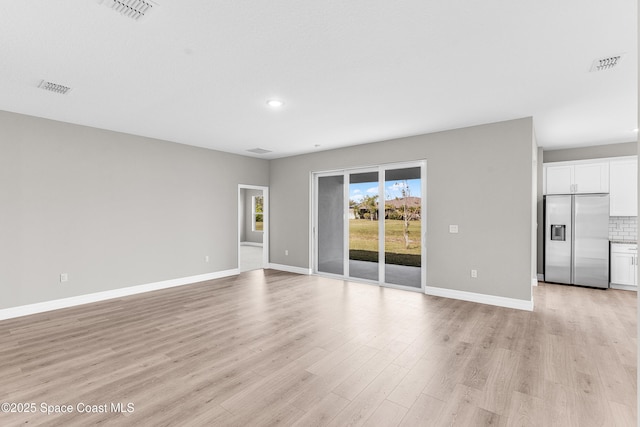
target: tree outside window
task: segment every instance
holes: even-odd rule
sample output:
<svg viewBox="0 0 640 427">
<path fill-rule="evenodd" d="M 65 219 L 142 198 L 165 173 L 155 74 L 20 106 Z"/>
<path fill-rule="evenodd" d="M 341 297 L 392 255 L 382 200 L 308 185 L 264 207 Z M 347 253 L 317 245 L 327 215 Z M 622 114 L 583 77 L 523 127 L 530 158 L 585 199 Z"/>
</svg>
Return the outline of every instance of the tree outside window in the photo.
<svg viewBox="0 0 640 427">
<path fill-rule="evenodd" d="M 252 226 L 252 231 L 262 232 L 264 229 L 263 217 L 264 213 L 263 208 L 264 199 L 263 196 L 252 196 L 252 219 L 253 217 Z"/>
</svg>

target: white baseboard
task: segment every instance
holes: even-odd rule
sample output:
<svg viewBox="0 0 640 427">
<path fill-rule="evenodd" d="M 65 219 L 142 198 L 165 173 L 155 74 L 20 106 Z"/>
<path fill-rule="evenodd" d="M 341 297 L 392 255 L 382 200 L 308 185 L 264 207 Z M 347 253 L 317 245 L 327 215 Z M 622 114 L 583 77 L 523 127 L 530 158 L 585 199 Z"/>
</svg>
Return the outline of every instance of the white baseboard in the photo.
<svg viewBox="0 0 640 427">
<path fill-rule="evenodd" d="M 538 286 L 538 279 L 536 278 L 532 278 L 531 283 L 532 286 Z"/>
<path fill-rule="evenodd" d="M 239 269 L 232 269 L 223 271 L 175 279 L 99 292 L 43 302 L 14 307 L 4 309 L 0 309 L 0 320 L 13 318 L 80 305 L 142 293 L 201 282 L 236 275 L 240 274 Z"/>
<path fill-rule="evenodd" d="M 311 275 L 313 270 L 304 268 L 273 263 L 269 263 L 266 268 L 282 271 L 294 273 L 304 275 Z"/>
<path fill-rule="evenodd" d="M 637 292 L 638 290 L 638 286 L 630 285 L 624 285 L 614 284 L 610 284 L 610 288 L 612 289 L 623 290 L 633 291 Z"/>
<path fill-rule="evenodd" d="M 240 245 L 243 246 L 250 246 L 259 247 L 263 247 L 263 243 L 255 242 L 241 242 Z"/>
<path fill-rule="evenodd" d="M 537 277 L 538 281 L 542 281 L 543 283 L 544 279 L 544 274 L 537 274 Z"/>
<path fill-rule="evenodd" d="M 529 311 L 533 311 L 533 301 L 529 301 L 503 297 L 482 294 L 436 287 L 431 287 L 427 286 L 425 289 L 425 294 L 479 303 L 503 307 Z"/>
</svg>

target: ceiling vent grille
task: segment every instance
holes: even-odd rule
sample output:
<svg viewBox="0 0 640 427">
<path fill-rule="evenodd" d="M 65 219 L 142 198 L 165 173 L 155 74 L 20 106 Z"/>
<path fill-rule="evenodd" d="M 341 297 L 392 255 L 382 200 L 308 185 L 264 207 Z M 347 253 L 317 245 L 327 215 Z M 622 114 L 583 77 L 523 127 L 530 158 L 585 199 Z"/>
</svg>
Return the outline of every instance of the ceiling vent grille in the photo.
<svg viewBox="0 0 640 427">
<path fill-rule="evenodd" d="M 272 151 L 260 148 L 253 148 L 255 149 L 250 149 L 246 151 L 257 154 L 264 154 L 271 153 Z"/>
<path fill-rule="evenodd" d="M 593 61 L 590 71 L 592 72 L 601 71 L 605 70 L 610 69 L 618 65 L 621 60 L 623 55 L 618 55 L 602 58 L 597 59 Z"/>
<path fill-rule="evenodd" d="M 99 0 L 99 2 L 119 13 L 134 20 L 139 20 L 149 14 L 157 4 L 149 0 Z"/>
<path fill-rule="evenodd" d="M 71 89 L 72 88 L 59 84 L 42 80 L 38 86 L 38 88 L 39 88 L 56 93 L 64 95 L 68 93 Z"/>
</svg>

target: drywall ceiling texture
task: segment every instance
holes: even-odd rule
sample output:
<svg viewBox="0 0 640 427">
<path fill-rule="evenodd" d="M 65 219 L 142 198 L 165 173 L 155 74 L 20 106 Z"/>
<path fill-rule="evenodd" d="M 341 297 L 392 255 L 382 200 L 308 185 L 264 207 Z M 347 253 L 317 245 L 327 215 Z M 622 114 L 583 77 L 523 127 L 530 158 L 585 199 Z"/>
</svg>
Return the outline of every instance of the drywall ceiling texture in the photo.
<svg viewBox="0 0 640 427">
<path fill-rule="evenodd" d="M 274 151 L 263 158 L 278 157 L 531 116 L 535 118 L 538 143 L 545 148 L 625 142 L 635 140 L 637 78 L 636 0 L 443 1 L 407 0 L 329 1 L 261 1 L 159 0 L 157 8 L 140 22 L 126 18 L 93 0 L 43 0 L 15 1 L 0 1 L 0 109 L 73 123 L 244 154 L 257 146 Z M 616 68 L 595 73 L 589 72 L 594 59 L 625 53 Z M 42 78 L 73 88 L 63 96 L 36 88 Z M 286 101 L 280 110 L 267 109 L 266 101 L 273 96 Z"/>
<path fill-rule="evenodd" d="M 271 222 L 270 262 L 310 269 L 310 176 L 312 172 L 422 159 L 427 159 L 427 285 L 530 301 L 532 270 L 532 235 L 534 188 L 532 169 L 533 122 L 531 118 L 510 121 L 406 138 L 275 160 L 271 162 L 270 174 Z M 459 224 L 459 234 L 448 234 L 449 224 Z M 478 279 L 470 278 L 470 269 L 478 269 Z"/>
<path fill-rule="evenodd" d="M 238 184 L 268 185 L 268 161 L 167 142 L 10 113 L 0 112 L 0 254 L 0 309 L 10 307 L 237 268 L 237 251 L 228 249 L 237 247 L 238 233 L 237 204 Z M 60 273 L 69 273 L 69 282 L 59 283 Z"/>
</svg>

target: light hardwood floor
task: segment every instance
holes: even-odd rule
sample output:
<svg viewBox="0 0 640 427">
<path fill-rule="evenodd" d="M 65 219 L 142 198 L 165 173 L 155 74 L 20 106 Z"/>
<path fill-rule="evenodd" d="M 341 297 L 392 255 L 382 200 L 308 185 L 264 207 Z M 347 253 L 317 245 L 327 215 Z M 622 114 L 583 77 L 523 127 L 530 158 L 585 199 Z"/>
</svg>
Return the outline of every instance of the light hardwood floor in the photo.
<svg viewBox="0 0 640 427">
<path fill-rule="evenodd" d="M 57 405 L 72 404 L 75 413 L 59 415 L 0 413 L 0 425 L 51 425 L 222 426 L 297 425 L 437 426 L 441 425 L 636 426 L 636 293 L 546 284 L 534 288 L 535 312 L 526 312 L 317 277 L 259 270 L 228 278 L 0 322 L 0 402 L 29 403 Z M 77 403 L 91 404 L 134 403 L 133 413 L 77 413 Z"/>
</svg>

